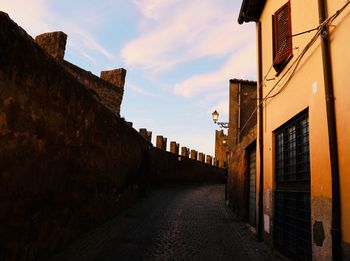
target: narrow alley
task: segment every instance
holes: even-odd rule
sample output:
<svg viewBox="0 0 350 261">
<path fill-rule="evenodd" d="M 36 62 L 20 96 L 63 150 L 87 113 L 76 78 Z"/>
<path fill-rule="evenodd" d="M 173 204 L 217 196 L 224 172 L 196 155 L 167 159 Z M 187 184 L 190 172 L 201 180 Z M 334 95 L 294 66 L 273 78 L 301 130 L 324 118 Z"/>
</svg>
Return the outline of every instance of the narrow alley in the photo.
<svg viewBox="0 0 350 261">
<path fill-rule="evenodd" d="M 229 209 L 224 203 L 224 185 L 219 185 L 186 186 L 178 188 L 161 189 L 153 192 L 146 198 L 140 201 L 136 205 L 99 227 L 86 234 L 61 250 L 50 260 L 274 260 L 264 243 L 258 243 L 248 228 L 237 220 Z"/>
</svg>

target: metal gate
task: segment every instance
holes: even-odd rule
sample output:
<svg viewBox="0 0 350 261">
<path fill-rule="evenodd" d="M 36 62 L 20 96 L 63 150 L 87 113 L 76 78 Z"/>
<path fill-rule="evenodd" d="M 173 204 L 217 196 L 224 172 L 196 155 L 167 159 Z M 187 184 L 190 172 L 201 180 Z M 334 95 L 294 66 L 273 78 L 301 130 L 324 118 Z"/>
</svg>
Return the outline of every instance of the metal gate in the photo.
<svg viewBox="0 0 350 261">
<path fill-rule="evenodd" d="M 285 253 L 302 260 L 311 259 L 311 216 L 310 193 L 310 172 L 309 139 L 309 131 L 308 112 L 300 114 L 279 129 L 275 133 L 275 175 L 276 187 L 274 205 L 274 242 L 275 246 Z"/>
<path fill-rule="evenodd" d="M 252 226 L 256 227 L 256 152 L 255 147 L 248 151 L 248 162 L 249 166 L 248 170 L 249 184 L 249 222 Z"/>
</svg>

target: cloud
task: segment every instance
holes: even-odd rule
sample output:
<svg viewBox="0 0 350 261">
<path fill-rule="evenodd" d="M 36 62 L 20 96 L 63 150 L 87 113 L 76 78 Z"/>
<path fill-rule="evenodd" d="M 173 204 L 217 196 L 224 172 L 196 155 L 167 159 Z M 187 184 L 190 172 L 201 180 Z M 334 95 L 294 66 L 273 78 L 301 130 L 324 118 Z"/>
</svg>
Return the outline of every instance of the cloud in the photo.
<svg viewBox="0 0 350 261">
<path fill-rule="evenodd" d="M 72 42 L 71 46 L 79 53 L 83 56 L 88 58 L 90 60 L 95 60 L 89 52 L 89 51 L 94 51 L 98 53 L 106 58 L 111 61 L 115 61 L 115 55 L 110 52 L 100 44 L 98 42 L 92 34 L 86 30 L 81 27 L 81 26 L 71 22 L 72 21 L 65 21 L 60 24 L 55 26 L 59 31 L 59 28 L 66 28 L 65 32 L 68 36 L 68 42 Z"/>
<path fill-rule="evenodd" d="M 227 2 L 220 0 L 216 1 L 210 0 L 172 0 L 168 1 L 156 0 L 133 0 L 136 6 L 144 16 L 144 20 L 141 22 L 142 26 L 139 37 L 127 43 L 122 50 L 121 55 L 126 65 L 139 67 L 150 72 L 160 72 L 168 70 L 175 66 L 189 62 L 195 59 L 206 57 L 223 57 L 229 52 L 238 48 L 241 44 L 251 40 L 252 36 L 250 32 L 243 31 L 234 20 L 234 13 L 233 3 Z"/>
<path fill-rule="evenodd" d="M 0 6 L 0 10 L 4 12 L 8 13 L 12 20 L 13 20 L 30 34 L 32 35 L 39 34 L 48 30 L 49 26 L 48 21 L 50 19 L 51 13 L 49 9 L 45 0 L 31 0 L 29 4 L 28 1 L 22 0 L 1 0 Z"/>
<path fill-rule="evenodd" d="M 50 1 L 40 0 L 31 0 L 29 5 L 27 0 L 1 0 L 1 10 L 8 13 L 13 20 L 20 26 L 25 29 L 28 33 L 34 37 L 39 34 L 46 32 L 58 30 L 63 31 L 68 34 L 68 45 L 74 48 L 74 51 L 80 53 L 81 56 L 91 61 L 95 61 L 91 52 L 92 51 L 96 52 L 108 59 L 108 60 L 115 61 L 115 55 L 104 48 L 88 30 L 84 29 L 84 25 L 77 23 L 75 17 L 70 17 L 66 14 L 56 12 L 49 7 Z M 95 21 L 98 18 L 94 17 Z"/>
<path fill-rule="evenodd" d="M 228 80 L 233 78 L 237 78 L 248 79 L 255 75 L 256 60 L 255 47 L 255 42 L 252 42 L 236 52 L 232 53 L 226 63 L 220 68 L 218 70 L 208 74 L 205 73 L 201 74 L 195 75 L 175 85 L 174 90 L 175 94 L 181 95 L 185 97 L 192 97 L 200 93 L 207 92 L 216 92 L 223 88 L 228 88 Z"/>
<path fill-rule="evenodd" d="M 129 84 L 128 82 L 126 88 L 129 89 L 136 94 L 147 96 L 156 97 L 156 95 L 149 92 L 148 92 L 142 88 L 134 84 L 129 82 Z"/>
</svg>

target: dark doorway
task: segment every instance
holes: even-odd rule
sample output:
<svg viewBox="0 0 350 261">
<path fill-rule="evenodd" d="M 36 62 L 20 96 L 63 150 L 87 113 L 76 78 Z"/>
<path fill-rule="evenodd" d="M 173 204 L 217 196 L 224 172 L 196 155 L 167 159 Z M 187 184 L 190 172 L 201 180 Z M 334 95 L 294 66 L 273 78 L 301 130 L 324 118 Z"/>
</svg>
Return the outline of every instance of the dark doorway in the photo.
<svg viewBox="0 0 350 261">
<path fill-rule="evenodd" d="M 249 184 L 248 186 L 249 190 L 248 201 L 248 217 L 250 225 L 254 227 L 256 226 L 256 149 L 255 142 L 253 145 L 249 147 L 248 152 L 248 180 Z"/>
</svg>

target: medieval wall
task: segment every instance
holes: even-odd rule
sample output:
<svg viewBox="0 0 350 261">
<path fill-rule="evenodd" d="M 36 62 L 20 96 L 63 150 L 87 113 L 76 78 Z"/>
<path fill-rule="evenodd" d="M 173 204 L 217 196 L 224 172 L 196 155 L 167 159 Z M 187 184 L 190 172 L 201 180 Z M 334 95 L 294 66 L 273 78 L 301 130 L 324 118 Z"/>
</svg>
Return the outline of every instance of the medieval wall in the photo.
<svg viewBox="0 0 350 261">
<path fill-rule="evenodd" d="M 179 161 L 176 155 L 153 148 L 148 140 L 150 135 L 148 131 L 145 138 L 103 103 L 89 88 L 90 83 L 98 80 L 93 77 L 83 81 L 67 69 L 67 64 L 59 61 L 40 48 L 30 36 L 13 22 L 5 13 L 0 12 L 0 178 L 0 260 L 36 260 L 42 258 L 67 241 L 100 223 L 134 200 L 145 188 L 146 184 L 164 184 L 171 182 L 218 180 L 215 175 L 221 176 L 221 169 L 195 161 Z"/>
<path fill-rule="evenodd" d="M 224 183 L 224 169 L 207 164 L 197 160 L 185 157 L 165 151 L 155 147 L 151 149 L 150 154 L 150 183 L 154 185 L 162 186 L 167 185 L 173 185 L 185 183 L 201 182 L 208 183 Z"/>
<path fill-rule="evenodd" d="M 120 116 L 120 108 L 123 96 L 126 73 L 126 70 L 122 68 L 101 72 L 101 77 L 98 77 L 90 72 L 83 69 L 69 62 L 64 60 L 64 55 L 67 37 L 66 33 L 60 32 L 53 32 L 49 33 L 46 33 L 39 35 L 35 38 L 36 43 L 40 46 L 49 54 L 64 65 L 73 76 L 93 93 L 98 98 L 100 102 L 117 115 Z"/>
</svg>

